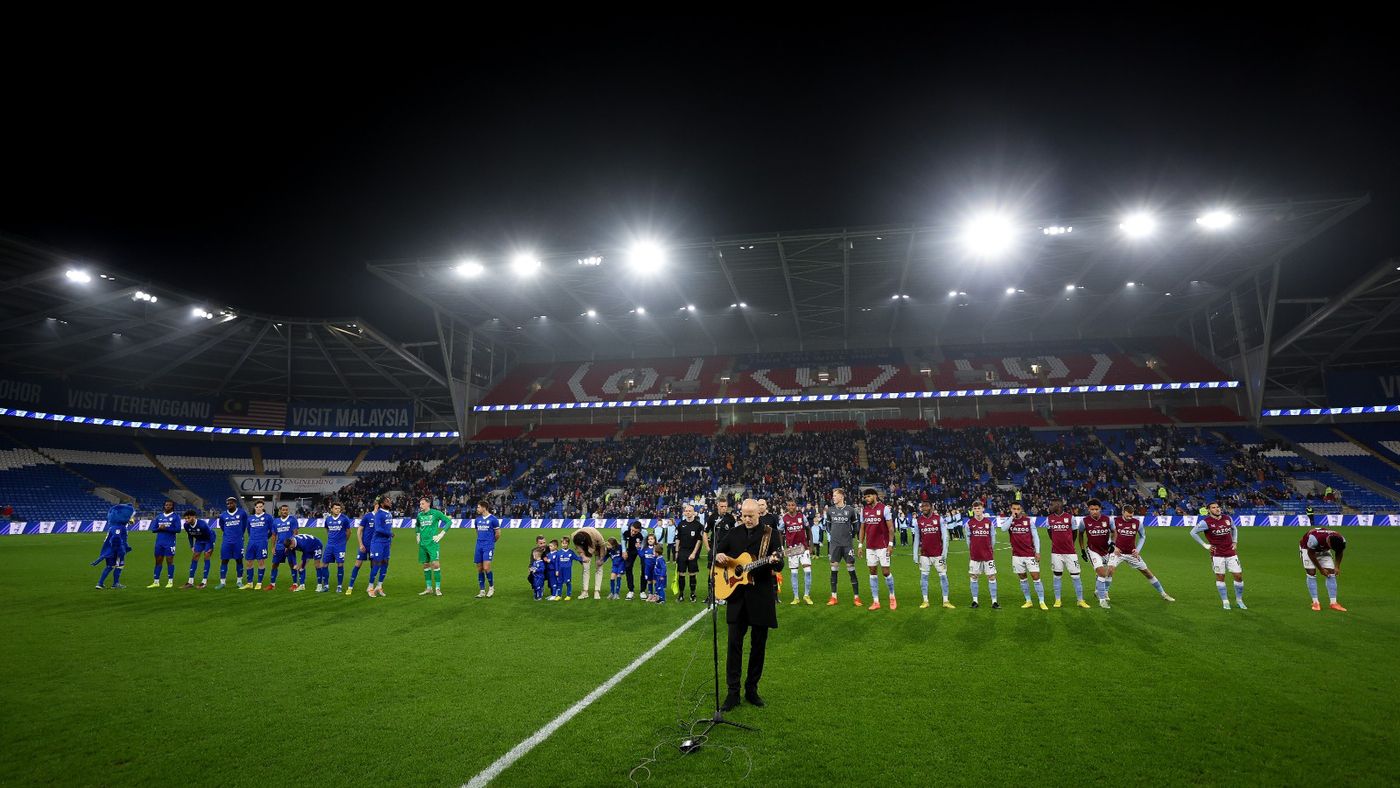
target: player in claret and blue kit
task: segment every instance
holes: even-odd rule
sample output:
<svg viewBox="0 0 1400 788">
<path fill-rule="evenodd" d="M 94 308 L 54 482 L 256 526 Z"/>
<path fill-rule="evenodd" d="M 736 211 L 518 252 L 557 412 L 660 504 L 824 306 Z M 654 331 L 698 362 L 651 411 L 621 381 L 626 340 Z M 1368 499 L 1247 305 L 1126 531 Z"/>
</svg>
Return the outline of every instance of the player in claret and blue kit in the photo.
<svg viewBox="0 0 1400 788">
<path fill-rule="evenodd" d="M 348 535 L 352 526 L 350 518 L 344 514 L 342 505 L 338 502 L 333 502 L 330 507 L 330 514 L 323 518 L 322 524 L 326 531 L 325 562 L 337 564 L 337 580 L 336 593 L 343 593 L 344 569 Z"/>
<path fill-rule="evenodd" d="M 220 581 L 215 590 L 225 588 L 229 560 L 234 560 L 236 569 L 235 580 L 239 589 L 243 589 L 243 579 L 244 565 L 243 560 L 245 540 L 249 524 L 247 512 L 240 506 L 237 499 L 231 496 L 226 499 L 226 510 L 218 514 L 217 525 L 223 533 L 220 552 Z"/>
<path fill-rule="evenodd" d="M 295 553 L 287 551 L 284 546 L 287 539 L 296 535 L 299 527 L 298 519 L 291 515 L 287 504 L 278 507 L 278 514 L 273 520 L 273 540 L 275 545 L 270 579 L 266 590 L 275 590 L 280 566 L 284 562 L 288 564 L 293 576 L 292 591 L 298 591 L 298 581 L 299 570 L 295 560 Z M 303 573 L 305 567 L 301 567 Z"/>
<path fill-rule="evenodd" d="M 1208 506 L 1208 514 L 1192 528 L 1190 535 L 1212 555 L 1212 568 L 1215 575 L 1218 593 L 1225 611 L 1230 609 L 1225 578 L 1226 572 L 1233 573 L 1237 608 L 1247 610 L 1243 597 L 1244 586 L 1241 563 L 1237 553 L 1238 529 L 1229 517 L 1224 515 L 1220 503 L 1212 501 Z M 1206 533 L 1206 538 L 1202 540 L 1201 533 Z"/>
<path fill-rule="evenodd" d="M 174 563 L 176 552 L 176 540 L 181 530 L 180 517 L 174 513 L 174 501 L 166 500 L 163 505 L 163 511 L 157 515 L 152 525 L 155 536 L 154 554 L 155 558 L 153 581 L 147 588 L 159 588 L 162 565 L 167 569 L 167 588 L 174 588 Z"/>
<path fill-rule="evenodd" d="M 126 502 L 110 506 L 104 531 L 106 535 L 98 558 L 91 563 L 91 567 L 105 562 L 105 567 L 95 588 L 102 590 L 109 574 L 113 579 L 112 589 L 126 588 L 120 582 L 121 573 L 124 566 L 124 558 L 131 550 L 128 539 L 127 532 L 135 512 L 134 507 Z"/>
<path fill-rule="evenodd" d="M 476 598 L 485 598 L 494 596 L 494 577 L 491 566 L 494 555 L 494 551 L 501 527 L 498 518 L 491 514 L 486 500 L 482 499 L 477 506 L 477 516 L 473 521 L 473 527 L 476 532 L 476 541 L 474 551 L 474 561 L 478 570 L 479 592 Z"/>
<path fill-rule="evenodd" d="M 187 589 L 195 589 L 195 577 L 199 560 L 203 558 L 203 577 L 197 587 L 201 589 L 206 587 L 210 571 L 213 547 L 216 536 L 214 529 L 207 523 L 198 519 L 197 511 L 189 508 L 182 513 L 183 528 L 188 537 L 192 553 L 188 581 L 182 588 Z"/>
</svg>

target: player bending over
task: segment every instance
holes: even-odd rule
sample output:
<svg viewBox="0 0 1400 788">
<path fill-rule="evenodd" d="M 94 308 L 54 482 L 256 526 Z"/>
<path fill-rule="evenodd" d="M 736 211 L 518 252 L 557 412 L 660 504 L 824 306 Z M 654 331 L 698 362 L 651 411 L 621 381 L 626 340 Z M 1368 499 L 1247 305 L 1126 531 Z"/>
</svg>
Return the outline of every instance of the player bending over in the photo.
<svg viewBox="0 0 1400 788">
<path fill-rule="evenodd" d="M 281 545 L 288 557 L 297 552 L 301 553 L 300 570 L 300 577 L 294 576 L 293 591 L 305 590 L 305 568 L 313 559 L 316 565 L 317 593 L 323 593 L 329 591 L 329 572 L 324 559 L 323 542 L 313 535 L 299 533 L 283 540 Z"/>
<path fill-rule="evenodd" d="M 1321 570 L 1324 576 L 1330 609 L 1344 613 L 1347 609 L 1340 605 L 1338 594 L 1338 577 L 1347 542 L 1341 534 L 1327 529 L 1315 528 L 1308 531 L 1300 541 L 1300 555 L 1306 574 L 1306 580 L 1314 612 L 1321 609 L 1318 597 L 1316 577 L 1317 571 Z"/>
</svg>

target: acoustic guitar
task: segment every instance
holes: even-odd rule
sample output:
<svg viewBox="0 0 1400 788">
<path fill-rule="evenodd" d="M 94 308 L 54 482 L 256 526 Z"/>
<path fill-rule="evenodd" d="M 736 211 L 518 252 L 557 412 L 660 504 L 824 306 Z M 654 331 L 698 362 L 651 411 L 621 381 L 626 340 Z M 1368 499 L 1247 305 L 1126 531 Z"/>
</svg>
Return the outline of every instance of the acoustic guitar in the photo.
<svg viewBox="0 0 1400 788">
<path fill-rule="evenodd" d="M 735 558 L 733 563 L 726 567 L 714 567 L 715 595 L 717 599 L 726 600 L 741 586 L 752 583 L 751 572 L 768 564 L 781 563 L 782 558 L 801 554 L 807 550 L 806 546 L 798 545 L 786 549 L 781 554 L 755 560 L 749 553 L 743 553 Z"/>
</svg>

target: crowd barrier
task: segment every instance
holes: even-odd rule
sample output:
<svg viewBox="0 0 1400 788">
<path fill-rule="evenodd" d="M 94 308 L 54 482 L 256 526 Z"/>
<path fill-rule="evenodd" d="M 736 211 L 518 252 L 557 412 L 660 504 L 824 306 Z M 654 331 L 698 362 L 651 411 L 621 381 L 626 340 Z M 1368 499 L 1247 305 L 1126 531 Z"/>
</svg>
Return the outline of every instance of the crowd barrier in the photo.
<svg viewBox="0 0 1400 788">
<path fill-rule="evenodd" d="M 1240 527 L 1369 527 L 1400 526 L 1400 514 L 1313 515 L 1297 514 L 1275 514 L 1271 515 L 1239 515 L 1232 518 Z M 105 521 L 68 520 L 60 521 L 12 522 L 0 526 L 0 534 L 9 536 L 60 533 L 102 533 L 105 529 Z M 632 521 L 628 519 L 537 519 L 503 519 L 501 527 L 509 529 L 572 529 L 586 527 L 605 529 L 620 529 Z M 1144 518 L 1144 525 L 1158 527 L 1194 527 L 1201 518 L 1194 516 L 1152 516 Z M 393 521 L 395 528 L 411 528 L 415 523 L 414 518 L 398 518 Z M 151 520 L 141 519 L 132 530 L 148 532 L 151 528 Z M 320 518 L 309 518 L 301 521 L 302 526 L 312 528 L 320 527 Z M 640 520 L 644 528 L 649 529 L 659 526 L 663 521 L 655 519 Z M 471 520 L 455 519 L 453 528 L 471 528 Z M 1037 527 L 1044 528 L 1047 518 L 1034 518 Z M 1008 518 L 1000 517 L 998 523 L 1004 525 Z"/>
</svg>

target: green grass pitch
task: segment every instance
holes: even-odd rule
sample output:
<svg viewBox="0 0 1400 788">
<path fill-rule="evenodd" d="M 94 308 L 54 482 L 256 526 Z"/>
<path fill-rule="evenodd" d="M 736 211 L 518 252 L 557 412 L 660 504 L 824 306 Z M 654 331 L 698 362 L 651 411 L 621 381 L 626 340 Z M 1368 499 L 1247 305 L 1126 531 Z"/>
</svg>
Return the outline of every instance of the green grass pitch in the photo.
<svg viewBox="0 0 1400 788">
<path fill-rule="evenodd" d="M 1181 530 L 1150 529 L 1144 556 L 1178 602 L 1164 603 L 1126 566 L 1114 585 L 1112 610 L 1023 610 L 1007 552 L 999 552 L 1001 611 L 969 607 L 964 545 L 954 542 L 949 558 L 955 610 L 919 609 L 918 574 L 905 547 L 894 564 L 900 608 L 873 612 L 854 608 L 843 572 L 840 607 L 823 607 L 830 583 L 825 557 L 815 561 L 813 607 L 781 605 L 762 687 L 768 708 L 740 707 L 730 718 L 761 727 L 759 734 L 720 731 L 700 753 L 679 755 L 680 721 L 707 715 L 710 703 L 710 627 L 698 624 L 499 776 L 498 785 L 650 785 L 813 784 L 1050 783 L 1395 784 L 1400 778 L 1394 747 L 1400 698 L 1400 614 L 1394 570 L 1400 562 L 1400 529 L 1349 529 L 1340 593 L 1349 613 L 1311 612 L 1297 555 L 1298 529 L 1248 529 L 1240 537 L 1250 611 L 1221 611 L 1206 554 Z M 469 532 L 453 531 L 443 543 L 445 597 L 424 599 L 411 532 L 400 532 L 383 599 L 331 594 L 276 592 L 149 590 L 152 535 L 133 534 L 124 591 L 94 591 L 99 535 L 0 538 L 0 663 L 5 667 L 0 754 L 6 783 L 84 785 L 461 785 L 697 613 L 698 605 L 599 601 L 533 602 L 524 578 L 532 531 L 507 531 L 498 552 L 496 598 L 477 601 Z M 182 537 L 176 575 L 183 584 L 189 557 Z"/>
</svg>

